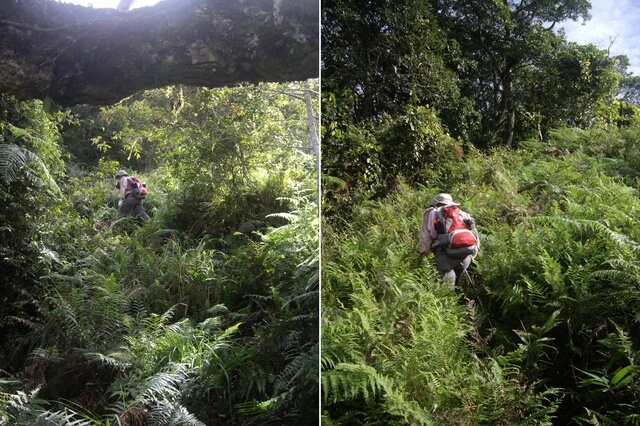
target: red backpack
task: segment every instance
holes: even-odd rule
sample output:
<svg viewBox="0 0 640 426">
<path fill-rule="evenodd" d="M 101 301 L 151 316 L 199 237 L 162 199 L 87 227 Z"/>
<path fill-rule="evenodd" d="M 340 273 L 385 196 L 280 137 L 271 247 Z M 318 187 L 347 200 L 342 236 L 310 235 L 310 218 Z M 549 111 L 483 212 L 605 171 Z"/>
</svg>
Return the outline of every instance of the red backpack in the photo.
<svg viewBox="0 0 640 426">
<path fill-rule="evenodd" d="M 148 191 L 146 188 L 146 183 L 144 183 L 137 177 L 129 177 L 128 180 L 129 184 L 132 189 L 132 192 L 135 197 L 139 199 L 143 199 L 147 197 Z"/>
<path fill-rule="evenodd" d="M 478 242 L 477 235 L 474 228 L 473 219 L 462 220 L 461 213 L 457 205 L 447 205 L 437 209 L 435 214 L 434 227 L 438 234 L 438 238 L 440 245 L 444 247 L 448 255 L 453 257 L 462 258 L 474 253 L 478 250 L 477 246 Z"/>
</svg>

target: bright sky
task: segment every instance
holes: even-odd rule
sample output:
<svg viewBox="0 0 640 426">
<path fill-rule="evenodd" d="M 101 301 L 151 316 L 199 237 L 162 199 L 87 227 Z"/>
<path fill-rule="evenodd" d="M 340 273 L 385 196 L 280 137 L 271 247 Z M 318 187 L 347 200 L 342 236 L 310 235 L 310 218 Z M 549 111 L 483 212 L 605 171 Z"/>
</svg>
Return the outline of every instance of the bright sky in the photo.
<svg viewBox="0 0 640 426">
<path fill-rule="evenodd" d="M 94 8 L 111 8 L 115 9 L 120 1 L 121 0 L 58 0 L 59 2 L 64 3 L 68 3 L 85 6 L 91 6 Z M 134 0 L 133 4 L 131 8 L 132 9 L 149 6 L 151 6 L 159 2 L 161 0 Z"/>
<path fill-rule="evenodd" d="M 583 26 L 580 21 L 576 22 L 570 21 L 562 24 L 566 31 L 567 39 L 583 45 L 592 44 L 601 49 L 609 49 L 611 56 L 624 54 L 629 58 L 630 64 L 628 70 L 635 76 L 640 76 L 640 19 L 640 2 L 636 0 L 591 0 L 592 7 L 591 12 L 592 18 Z"/>
</svg>

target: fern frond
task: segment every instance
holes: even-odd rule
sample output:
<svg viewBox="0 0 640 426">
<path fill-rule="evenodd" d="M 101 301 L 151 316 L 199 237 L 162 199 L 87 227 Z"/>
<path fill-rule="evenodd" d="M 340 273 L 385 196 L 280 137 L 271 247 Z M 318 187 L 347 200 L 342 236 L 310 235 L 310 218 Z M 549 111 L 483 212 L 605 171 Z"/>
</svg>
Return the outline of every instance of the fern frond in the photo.
<svg viewBox="0 0 640 426">
<path fill-rule="evenodd" d="M 249 221 L 242 223 L 239 227 L 237 232 L 239 232 L 243 234 L 250 234 L 259 230 L 265 226 L 265 223 L 261 221 L 257 220 L 249 220 Z"/>
<path fill-rule="evenodd" d="M 534 217 L 529 217 L 525 220 L 535 223 L 552 226 L 564 225 L 569 227 L 586 237 L 591 236 L 597 236 L 604 237 L 609 241 L 621 248 L 626 247 L 631 248 L 635 253 L 640 253 L 640 244 L 623 234 L 614 231 L 610 229 L 606 225 L 595 220 L 575 219 L 557 216 L 538 216 Z"/>
<path fill-rule="evenodd" d="M 187 366 L 175 364 L 172 369 L 173 371 L 168 371 L 156 373 L 145 381 L 142 385 L 142 391 L 141 395 L 143 399 L 151 401 L 158 400 L 176 398 L 180 395 L 180 386 L 187 380 Z"/>
<path fill-rule="evenodd" d="M 323 372 L 322 377 L 323 400 L 327 403 L 347 402 L 361 397 L 371 402 L 376 398 L 381 398 L 388 413 L 403 419 L 408 424 L 437 425 L 436 420 L 430 412 L 422 407 L 415 401 L 407 399 L 400 390 L 396 388 L 392 379 L 377 372 L 373 367 L 361 364 L 347 364 L 343 363 L 335 366 L 334 370 Z"/>
<path fill-rule="evenodd" d="M 106 355 L 101 353 L 93 352 L 89 352 L 84 354 L 85 358 L 86 358 L 90 361 L 98 362 L 98 363 L 109 366 L 116 369 L 124 369 L 130 366 L 130 364 L 128 361 L 129 355 L 125 352 L 112 352 Z"/>
<path fill-rule="evenodd" d="M 4 181 L 7 185 L 15 181 L 19 180 L 19 173 L 29 160 L 32 160 L 35 154 L 21 148 L 16 145 L 7 143 L 0 143 L 0 180 Z"/>
<path fill-rule="evenodd" d="M 612 281 L 631 282 L 637 282 L 637 279 L 640 275 L 640 264 L 620 258 L 615 258 L 608 261 L 611 266 L 616 269 L 606 270 L 601 270 L 593 272 L 593 276 L 607 279 Z"/>
<path fill-rule="evenodd" d="M 299 309 L 306 306 L 313 306 L 317 305 L 318 300 L 319 296 L 319 291 L 310 291 L 301 294 L 295 295 L 288 297 L 282 308 L 286 308 L 290 305 L 296 304 Z"/>
<path fill-rule="evenodd" d="M 290 223 L 295 223 L 299 220 L 299 216 L 295 214 L 282 212 L 280 213 L 276 213 L 270 214 L 266 216 L 268 218 L 275 217 L 283 219 L 289 222 Z M 277 232 L 277 229 L 273 231 L 273 232 Z"/>
<path fill-rule="evenodd" d="M 323 371 L 322 376 L 323 399 L 328 403 L 334 403 L 351 400 L 362 397 L 366 400 L 370 400 L 381 392 L 384 389 L 383 378 L 373 367 L 362 364 L 339 363 L 335 365 L 332 370 Z"/>
<path fill-rule="evenodd" d="M 318 366 L 317 362 L 319 354 L 319 344 L 317 343 L 312 345 L 307 351 L 300 353 L 288 363 L 283 371 L 276 380 L 274 384 L 274 393 L 281 393 L 288 389 L 294 388 L 297 383 L 308 381 L 317 381 L 318 375 Z"/>
<path fill-rule="evenodd" d="M 76 418 L 76 413 L 72 412 L 52 411 L 45 411 L 40 413 L 37 417 L 32 420 L 29 424 L 35 426 L 92 426 L 94 423 L 90 421 Z"/>
<path fill-rule="evenodd" d="M 67 408 L 63 411 L 55 410 L 49 410 L 45 408 L 46 402 L 37 398 L 40 389 L 38 388 L 28 393 L 19 390 L 14 394 L 0 393 L 2 397 L 2 404 L 0 404 L 0 425 L 5 425 L 64 426 L 91 426 L 93 423 L 85 419 L 73 410 Z"/>
<path fill-rule="evenodd" d="M 50 174 L 44 162 L 35 154 L 14 144 L 8 143 L 0 143 L 0 180 L 5 182 L 7 185 L 13 182 L 20 180 L 20 173 L 25 173 L 28 181 L 39 186 L 44 186 L 48 185 L 55 193 L 60 194 L 61 192 L 57 184 Z M 30 168 L 33 164 L 36 168 Z M 45 177 L 43 180 L 40 176 Z"/>
<path fill-rule="evenodd" d="M 14 321 L 28 328 L 35 330 L 40 330 L 42 329 L 42 325 L 36 323 L 30 320 L 14 316 L 7 316 L 7 319 L 9 319 Z"/>
<path fill-rule="evenodd" d="M 161 426 L 205 426 L 205 424 L 199 420 L 183 406 L 177 403 L 165 399 L 156 402 L 149 408 L 149 420 L 150 424 Z"/>
</svg>

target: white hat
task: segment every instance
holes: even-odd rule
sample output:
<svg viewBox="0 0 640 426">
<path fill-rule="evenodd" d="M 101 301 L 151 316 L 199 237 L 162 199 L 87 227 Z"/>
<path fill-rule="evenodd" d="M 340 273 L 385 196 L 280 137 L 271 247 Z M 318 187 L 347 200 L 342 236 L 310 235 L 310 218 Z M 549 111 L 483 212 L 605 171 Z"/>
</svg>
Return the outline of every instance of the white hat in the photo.
<svg viewBox="0 0 640 426">
<path fill-rule="evenodd" d="M 115 174 L 115 178 L 119 178 L 123 176 L 128 176 L 127 172 L 124 170 L 120 170 Z"/>
<path fill-rule="evenodd" d="M 436 195 L 432 203 L 434 206 L 439 204 L 448 205 L 460 205 L 459 203 L 455 203 L 451 195 L 446 193 L 441 193 Z"/>
</svg>

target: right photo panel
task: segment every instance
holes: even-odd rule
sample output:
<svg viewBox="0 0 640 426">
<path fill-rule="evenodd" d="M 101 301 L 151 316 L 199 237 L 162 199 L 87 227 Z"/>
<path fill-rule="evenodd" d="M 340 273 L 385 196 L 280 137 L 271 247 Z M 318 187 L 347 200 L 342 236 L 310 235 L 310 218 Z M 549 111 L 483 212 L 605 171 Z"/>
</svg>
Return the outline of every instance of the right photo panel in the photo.
<svg viewBox="0 0 640 426">
<path fill-rule="evenodd" d="M 640 13 L 640 5 L 619 1 L 614 9 L 606 0 L 368 0 L 323 0 L 321 7 L 321 243 L 321 424 L 335 425 L 640 425 L 640 228 L 634 225 L 640 215 L 640 54 L 640 32 L 633 18 Z"/>
</svg>

